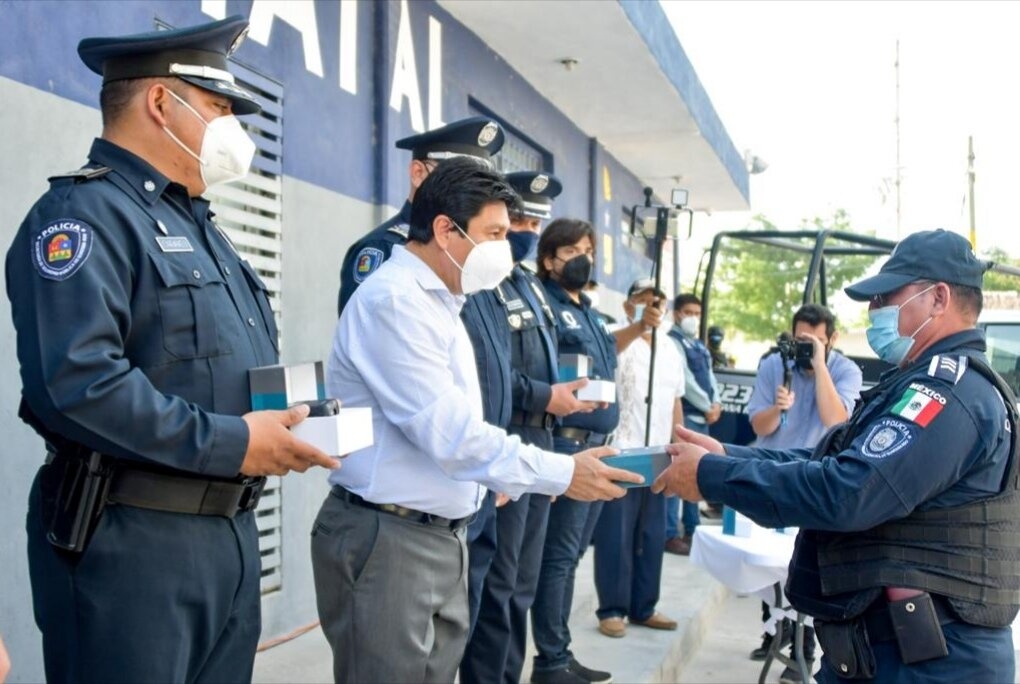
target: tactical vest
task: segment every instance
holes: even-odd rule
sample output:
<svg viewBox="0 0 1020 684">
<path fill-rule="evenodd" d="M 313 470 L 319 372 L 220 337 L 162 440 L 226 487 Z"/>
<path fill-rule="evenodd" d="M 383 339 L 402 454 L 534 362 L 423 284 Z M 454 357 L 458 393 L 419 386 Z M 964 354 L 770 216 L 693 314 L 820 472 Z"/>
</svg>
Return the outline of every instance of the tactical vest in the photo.
<svg viewBox="0 0 1020 684">
<path fill-rule="evenodd" d="M 959 618 L 968 623 L 988 627 L 1009 626 L 1020 608 L 1020 444 L 1016 399 L 1007 384 L 979 357 L 967 354 L 969 365 L 986 378 L 1001 394 L 1011 426 L 1010 458 L 999 494 L 954 507 L 914 512 L 902 519 L 887 522 L 869 530 L 851 533 L 804 532 L 798 540 L 787 586 L 787 596 L 797 609 L 820 618 L 835 621 L 850 619 L 864 611 L 887 586 L 918 588 L 946 597 Z M 902 389 L 902 382 L 895 382 L 886 390 L 881 385 L 862 394 L 862 399 L 850 421 L 829 431 L 816 449 L 814 458 L 837 454 L 847 448 L 868 421 L 855 421 L 873 399 Z"/>
<path fill-rule="evenodd" d="M 679 342 L 686 357 L 688 367 L 699 387 L 711 398 L 712 394 L 711 375 L 711 369 L 712 359 L 711 354 L 705 346 L 699 341 L 688 338 L 674 328 L 669 331 L 668 336 Z M 697 408 L 684 397 L 681 401 L 685 415 L 693 413 L 701 416 L 704 412 Z"/>
</svg>

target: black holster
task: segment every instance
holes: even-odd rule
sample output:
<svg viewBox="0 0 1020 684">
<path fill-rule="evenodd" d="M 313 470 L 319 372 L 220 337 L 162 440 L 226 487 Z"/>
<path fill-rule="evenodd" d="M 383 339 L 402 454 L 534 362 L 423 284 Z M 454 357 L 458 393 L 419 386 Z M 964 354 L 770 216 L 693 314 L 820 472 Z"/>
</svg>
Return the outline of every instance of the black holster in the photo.
<svg viewBox="0 0 1020 684">
<path fill-rule="evenodd" d="M 815 619 L 814 624 L 815 632 L 823 652 L 838 676 L 847 679 L 870 679 L 875 676 L 876 663 L 863 618 L 858 617 L 851 620 L 842 622 L 825 622 Z"/>
<path fill-rule="evenodd" d="M 84 552 L 100 519 L 106 503 L 106 495 L 113 475 L 112 460 L 96 452 L 73 455 L 56 454 L 50 463 L 46 465 L 42 475 L 43 513 L 48 529 L 47 538 L 52 545 L 65 552 L 78 555 Z"/>
</svg>

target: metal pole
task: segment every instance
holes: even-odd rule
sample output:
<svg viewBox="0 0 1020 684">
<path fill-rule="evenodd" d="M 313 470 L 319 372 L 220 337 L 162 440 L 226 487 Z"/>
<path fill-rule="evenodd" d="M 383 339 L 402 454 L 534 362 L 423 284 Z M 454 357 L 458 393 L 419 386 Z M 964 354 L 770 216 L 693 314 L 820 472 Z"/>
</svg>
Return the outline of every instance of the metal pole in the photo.
<svg viewBox="0 0 1020 684">
<path fill-rule="evenodd" d="M 969 210 L 970 242 L 973 250 L 977 252 L 975 211 L 975 175 L 974 164 L 975 158 L 973 146 L 973 136 L 968 136 L 968 176 Z"/>
<path fill-rule="evenodd" d="M 656 231 L 654 241 L 654 256 L 655 292 L 661 291 L 661 269 L 663 254 L 668 228 L 670 210 L 666 207 L 658 207 L 657 212 Z M 652 410 L 652 399 L 657 348 L 657 339 L 658 327 L 652 329 L 648 383 L 646 415 L 645 446 L 650 446 L 650 441 Z"/>
</svg>

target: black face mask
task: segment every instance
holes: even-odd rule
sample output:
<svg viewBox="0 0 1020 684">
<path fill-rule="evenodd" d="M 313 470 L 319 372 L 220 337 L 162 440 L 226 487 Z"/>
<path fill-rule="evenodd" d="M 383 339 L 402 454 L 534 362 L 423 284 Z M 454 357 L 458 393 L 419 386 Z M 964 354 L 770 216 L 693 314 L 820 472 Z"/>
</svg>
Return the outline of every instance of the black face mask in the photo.
<svg viewBox="0 0 1020 684">
<path fill-rule="evenodd" d="M 587 255 L 582 254 L 565 261 L 563 268 L 559 275 L 559 283 L 566 290 L 572 292 L 580 291 L 590 281 L 593 264 Z"/>
</svg>

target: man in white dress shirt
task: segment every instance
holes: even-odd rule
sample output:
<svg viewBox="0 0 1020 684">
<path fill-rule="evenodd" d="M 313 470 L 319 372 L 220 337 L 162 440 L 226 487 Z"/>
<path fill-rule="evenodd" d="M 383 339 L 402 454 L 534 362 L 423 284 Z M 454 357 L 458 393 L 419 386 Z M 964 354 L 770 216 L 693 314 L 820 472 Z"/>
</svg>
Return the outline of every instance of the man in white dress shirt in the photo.
<svg viewBox="0 0 1020 684">
<path fill-rule="evenodd" d="M 348 406 L 372 407 L 375 445 L 350 455 L 320 511 L 311 536 L 318 610 L 324 631 L 333 649 L 335 679 L 339 682 L 453 681 L 465 644 L 468 624 L 466 523 L 478 509 L 487 486 L 516 498 L 528 491 L 587 500 L 619 498 L 626 492 L 612 481 L 641 481 L 631 473 L 608 467 L 599 458 L 616 451 L 603 447 L 568 456 L 545 452 L 483 422 L 480 394 L 473 350 L 459 315 L 466 294 L 495 286 L 509 273 L 512 263 L 507 237 L 509 213 L 520 199 L 500 174 L 474 159 L 461 157 L 441 162 L 423 183 L 413 199 L 408 245 L 394 248 L 391 258 L 355 292 L 337 326 L 327 374 L 328 392 Z"/>
</svg>

